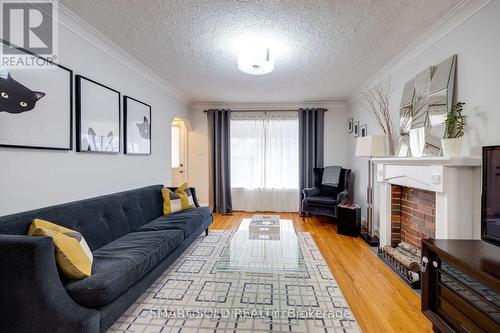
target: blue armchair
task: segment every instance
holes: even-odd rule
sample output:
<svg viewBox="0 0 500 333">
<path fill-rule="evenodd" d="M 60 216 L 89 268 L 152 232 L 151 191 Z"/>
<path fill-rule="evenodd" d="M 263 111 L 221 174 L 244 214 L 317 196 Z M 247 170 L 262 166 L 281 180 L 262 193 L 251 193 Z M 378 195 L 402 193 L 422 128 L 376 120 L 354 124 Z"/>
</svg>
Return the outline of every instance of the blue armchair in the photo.
<svg viewBox="0 0 500 333">
<path fill-rule="evenodd" d="M 338 186 L 323 185 L 322 183 L 324 168 L 316 168 L 313 170 L 314 174 L 314 188 L 306 188 L 302 190 L 303 195 L 302 206 L 302 215 L 319 215 L 332 217 L 336 218 L 336 209 L 337 205 L 343 202 L 352 202 L 352 191 L 353 175 L 350 169 L 346 169 L 342 168 L 340 172 Z"/>
</svg>

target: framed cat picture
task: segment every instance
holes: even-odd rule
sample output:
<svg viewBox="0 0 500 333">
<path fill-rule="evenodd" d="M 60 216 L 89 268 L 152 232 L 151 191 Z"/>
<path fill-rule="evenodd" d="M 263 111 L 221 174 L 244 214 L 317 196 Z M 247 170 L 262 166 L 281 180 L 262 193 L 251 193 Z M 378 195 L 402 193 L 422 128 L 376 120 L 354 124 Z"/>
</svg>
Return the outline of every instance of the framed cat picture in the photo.
<svg viewBox="0 0 500 333">
<path fill-rule="evenodd" d="M 353 129 L 354 137 L 359 137 L 360 133 L 360 126 L 359 121 L 355 121 L 353 125 Z"/>
<path fill-rule="evenodd" d="M 124 146 L 125 154 L 146 155 L 151 154 L 151 106 L 138 100 L 128 96 L 124 96 L 123 100 L 124 106 Z"/>
<path fill-rule="evenodd" d="M 77 141 L 77 152 L 108 153 L 120 153 L 120 106 L 121 96 L 120 92 L 83 76 L 77 74 L 76 79 L 76 119 Z"/>
<path fill-rule="evenodd" d="M 360 136 L 363 137 L 367 136 L 367 124 L 363 124 L 365 125 L 361 125 L 360 128 Z"/>
<path fill-rule="evenodd" d="M 30 148 L 64 150 L 72 150 L 72 94 L 73 74 L 72 70 L 48 60 L 0 39 L 1 43 L 13 48 L 34 59 L 39 64 L 36 68 L 25 66 L 0 67 L 0 146 L 16 148 Z"/>
</svg>

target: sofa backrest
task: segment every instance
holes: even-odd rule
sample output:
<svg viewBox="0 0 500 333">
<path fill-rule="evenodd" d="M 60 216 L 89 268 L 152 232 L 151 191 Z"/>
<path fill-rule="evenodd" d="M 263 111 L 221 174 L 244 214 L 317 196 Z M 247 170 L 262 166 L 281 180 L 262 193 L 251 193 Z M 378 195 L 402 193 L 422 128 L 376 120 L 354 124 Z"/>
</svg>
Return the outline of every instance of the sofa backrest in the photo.
<svg viewBox="0 0 500 333">
<path fill-rule="evenodd" d="M 97 249 L 118 238 L 163 215 L 163 202 L 161 192 L 163 185 L 155 185 L 104 196 L 83 200 L 0 217 L 0 234 L 7 234 L 26 235 L 33 219 L 40 218 L 77 231 L 82 234 L 92 251 Z"/>
</svg>

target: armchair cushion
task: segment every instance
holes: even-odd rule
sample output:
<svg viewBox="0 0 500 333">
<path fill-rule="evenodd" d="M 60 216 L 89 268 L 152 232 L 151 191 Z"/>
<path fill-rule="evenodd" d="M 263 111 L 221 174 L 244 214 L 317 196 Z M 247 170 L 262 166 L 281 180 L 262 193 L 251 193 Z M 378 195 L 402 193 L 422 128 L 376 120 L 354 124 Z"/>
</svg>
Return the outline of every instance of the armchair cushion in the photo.
<svg viewBox="0 0 500 333">
<path fill-rule="evenodd" d="M 304 198 L 315 196 L 317 196 L 321 193 L 320 192 L 319 188 L 315 188 L 317 187 L 313 188 L 306 188 L 302 190 L 303 194 L 304 194 Z"/>
<path fill-rule="evenodd" d="M 307 205 L 311 204 L 315 205 L 330 206 L 334 206 L 338 203 L 336 197 L 324 196 L 315 196 L 313 197 L 309 197 L 305 199 Z"/>
</svg>

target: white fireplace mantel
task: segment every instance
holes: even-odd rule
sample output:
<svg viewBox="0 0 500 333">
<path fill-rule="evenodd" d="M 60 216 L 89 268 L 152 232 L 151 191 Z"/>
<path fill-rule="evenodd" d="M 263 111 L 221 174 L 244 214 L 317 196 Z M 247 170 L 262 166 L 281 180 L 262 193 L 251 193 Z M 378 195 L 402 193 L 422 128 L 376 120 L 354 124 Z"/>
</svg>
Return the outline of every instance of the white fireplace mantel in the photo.
<svg viewBox="0 0 500 333">
<path fill-rule="evenodd" d="M 380 224 L 379 229 L 380 245 L 391 245 L 391 197 L 392 185 L 398 185 L 435 192 L 436 196 L 436 210 L 435 214 L 436 234 L 436 239 L 480 239 L 480 175 L 481 157 L 459 157 L 455 158 L 433 157 L 431 158 L 375 158 L 371 160 L 376 164 L 375 177 L 380 186 L 379 207 Z"/>
<path fill-rule="evenodd" d="M 421 157 L 399 158 L 395 157 L 391 158 L 373 158 L 372 161 L 376 164 L 382 164 L 405 165 L 428 165 L 426 166 L 435 165 L 453 166 L 456 167 L 462 166 L 481 167 L 481 156 L 467 156 L 465 157 Z"/>
</svg>

